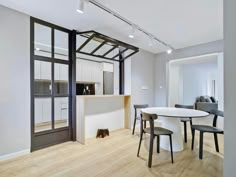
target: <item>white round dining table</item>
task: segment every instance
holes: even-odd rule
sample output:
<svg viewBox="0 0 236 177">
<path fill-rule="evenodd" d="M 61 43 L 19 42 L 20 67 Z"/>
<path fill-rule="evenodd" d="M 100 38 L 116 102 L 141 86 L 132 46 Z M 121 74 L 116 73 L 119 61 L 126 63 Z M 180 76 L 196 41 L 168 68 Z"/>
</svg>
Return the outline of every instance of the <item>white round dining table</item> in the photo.
<svg viewBox="0 0 236 177">
<path fill-rule="evenodd" d="M 155 114 L 159 117 L 158 118 L 161 123 L 161 127 L 166 128 L 172 131 L 173 131 L 172 140 L 173 151 L 175 152 L 182 151 L 183 149 L 183 138 L 181 129 L 181 125 L 180 118 L 198 118 L 205 117 L 209 115 L 209 113 L 203 111 L 191 109 L 178 108 L 170 107 L 150 107 L 148 108 L 142 109 L 142 112 L 151 114 Z M 169 137 L 167 136 L 160 136 L 160 147 L 166 150 L 170 150 Z"/>
</svg>

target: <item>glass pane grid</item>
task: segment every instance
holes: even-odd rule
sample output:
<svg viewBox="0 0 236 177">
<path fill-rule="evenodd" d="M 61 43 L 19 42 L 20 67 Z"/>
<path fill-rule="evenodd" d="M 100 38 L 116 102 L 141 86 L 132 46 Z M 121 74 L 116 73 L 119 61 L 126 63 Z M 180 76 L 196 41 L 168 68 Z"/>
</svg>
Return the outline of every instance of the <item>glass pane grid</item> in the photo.
<svg viewBox="0 0 236 177">
<path fill-rule="evenodd" d="M 39 56 L 52 57 L 52 52 L 51 35 L 51 28 L 37 23 L 35 23 L 34 26 L 34 45 L 34 54 Z"/>
<path fill-rule="evenodd" d="M 55 104 L 54 105 L 55 116 L 54 121 L 54 128 L 57 129 L 55 128 L 60 128 L 69 126 L 69 98 L 67 97 L 56 97 L 54 101 Z"/>
<path fill-rule="evenodd" d="M 69 60 L 69 35 L 68 33 L 57 30 L 55 30 L 55 39 L 54 54 L 54 58 L 56 58 L 64 60 Z"/>
<path fill-rule="evenodd" d="M 35 98 L 35 109 L 34 113 L 35 127 L 34 126 L 35 132 L 39 132 L 47 130 L 51 130 L 52 128 L 52 121 L 51 117 L 52 113 L 51 106 L 51 98 Z"/>
<path fill-rule="evenodd" d="M 34 123 L 35 121 L 34 129 L 34 133 L 38 133 L 46 131 L 53 131 L 51 130 L 70 126 L 69 125 L 69 63 L 69 34 L 55 29 L 54 34 L 54 53 L 52 57 L 52 28 L 50 27 L 35 23 L 35 27 L 34 56 L 34 98 Z M 52 65 L 54 61 L 54 73 L 52 73 Z M 52 76 L 54 76 L 54 80 L 52 82 Z M 54 83 L 54 87 L 52 87 L 52 83 Z M 54 115 L 54 118 L 51 116 Z M 53 104 L 54 106 L 52 110 Z"/>
</svg>

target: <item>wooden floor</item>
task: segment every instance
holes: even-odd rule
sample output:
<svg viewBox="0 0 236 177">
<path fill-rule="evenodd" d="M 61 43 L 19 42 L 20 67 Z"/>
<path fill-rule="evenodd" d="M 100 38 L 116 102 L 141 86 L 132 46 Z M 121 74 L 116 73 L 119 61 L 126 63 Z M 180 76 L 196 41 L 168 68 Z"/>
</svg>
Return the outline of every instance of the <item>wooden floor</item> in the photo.
<svg viewBox="0 0 236 177">
<path fill-rule="evenodd" d="M 160 154 L 153 153 L 153 166 L 150 170 L 146 165 L 148 153 L 144 146 L 141 147 L 141 158 L 136 156 L 139 138 L 138 133 L 132 137 L 130 130 L 124 129 L 110 133 L 110 136 L 103 139 L 89 139 L 86 145 L 82 145 L 76 142 L 69 142 L 47 148 L 42 150 L 36 151 L 30 154 L 11 160 L 0 162 L 0 177 L 82 177 L 162 177 L 223 177 L 223 153 L 216 153 L 214 148 L 213 137 L 206 135 L 204 145 L 204 160 L 198 160 L 198 133 L 196 133 L 196 147 L 194 151 L 191 151 L 190 146 L 190 136 L 189 141 L 185 146 L 185 150 L 174 154 L 174 164 L 171 164 L 169 151 L 161 150 Z M 220 151 L 223 152 L 223 136 L 220 135 L 219 139 L 220 147 Z"/>
</svg>

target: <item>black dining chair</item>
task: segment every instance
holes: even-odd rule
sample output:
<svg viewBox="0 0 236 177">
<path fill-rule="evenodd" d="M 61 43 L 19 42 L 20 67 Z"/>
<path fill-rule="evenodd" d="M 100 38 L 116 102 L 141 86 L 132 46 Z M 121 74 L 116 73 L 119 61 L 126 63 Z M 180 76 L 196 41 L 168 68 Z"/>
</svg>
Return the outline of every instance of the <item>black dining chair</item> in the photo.
<svg viewBox="0 0 236 177">
<path fill-rule="evenodd" d="M 149 107 L 149 105 L 147 104 L 141 104 L 137 105 L 139 104 L 134 104 L 134 111 L 135 109 L 134 117 L 134 121 L 132 135 L 134 135 L 136 123 L 136 120 L 140 120 L 140 124 L 141 122 L 142 124 L 141 119 L 139 116 L 138 118 L 138 111 L 139 110 Z M 144 125 L 145 123 L 144 127 L 146 128 L 146 121 L 144 121 Z"/>
<path fill-rule="evenodd" d="M 205 125 L 192 125 L 192 136 L 193 134 L 192 141 L 192 151 L 194 148 L 194 142 L 195 134 L 195 130 L 198 130 L 200 132 L 199 145 L 199 159 L 202 159 L 203 157 L 203 137 L 204 133 L 210 133 L 214 134 L 215 148 L 217 153 L 218 152 L 219 152 L 218 138 L 217 135 L 220 134 L 224 134 L 224 131 L 216 127 L 217 123 L 218 116 L 224 117 L 224 113 L 222 111 L 216 110 L 212 110 L 212 111 L 208 113 L 210 113 L 214 115 L 213 122 L 213 126 Z"/>
<path fill-rule="evenodd" d="M 189 118 L 183 118 L 179 119 L 182 120 L 180 121 L 184 123 L 184 140 L 186 144 L 187 142 L 187 122 L 190 122 L 190 128 L 192 125 L 192 118 L 191 117 Z M 194 109 L 194 106 L 192 105 L 187 105 L 175 104 L 175 107 L 178 108 L 193 109 Z"/>
<path fill-rule="evenodd" d="M 141 145 L 143 134 L 146 133 L 150 134 L 150 138 L 149 153 L 148 163 L 148 167 L 151 168 L 152 164 L 153 146 L 153 142 L 155 137 L 157 137 L 157 153 L 161 152 L 160 151 L 160 135 L 164 135 L 169 136 L 170 141 L 171 159 L 172 164 L 173 162 L 173 158 L 172 141 L 172 136 L 173 132 L 167 129 L 160 127 L 154 127 L 154 120 L 156 120 L 158 118 L 156 114 L 153 114 L 141 113 L 141 121 L 147 121 L 150 123 L 150 127 L 149 128 L 145 128 L 143 127 L 143 123 L 140 124 L 140 130 L 141 134 L 140 135 L 140 139 L 138 148 L 137 157 L 139 157 L 139 156 Z"/>
</svg>

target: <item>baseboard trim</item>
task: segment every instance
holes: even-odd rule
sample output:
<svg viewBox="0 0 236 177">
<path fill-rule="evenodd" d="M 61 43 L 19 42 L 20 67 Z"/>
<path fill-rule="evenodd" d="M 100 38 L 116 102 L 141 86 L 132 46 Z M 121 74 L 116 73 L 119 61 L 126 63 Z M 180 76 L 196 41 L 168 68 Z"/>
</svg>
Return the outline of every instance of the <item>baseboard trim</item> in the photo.
<svg viewBox="0 0 236 177">
<path fill-rule="evenodd" d="M 1 156 L 0 157 L 0 161 L 8 160 L 14 158 L 24 155 L 29 154 L 30 153 L 30 149 L 25 149 L 27 150 L 24 150 L 12 153 Z"/>
</svg>

